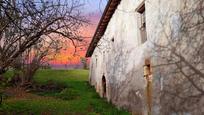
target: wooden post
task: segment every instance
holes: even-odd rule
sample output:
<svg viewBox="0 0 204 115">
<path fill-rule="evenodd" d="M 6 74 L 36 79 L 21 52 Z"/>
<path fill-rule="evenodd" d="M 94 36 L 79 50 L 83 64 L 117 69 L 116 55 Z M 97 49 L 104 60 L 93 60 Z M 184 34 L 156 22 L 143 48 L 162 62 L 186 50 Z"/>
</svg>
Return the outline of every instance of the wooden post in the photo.
<svg viewBox="0 0 204 115">
<path fill-rule="evenodd" d="M 150 60 L 148 59 L 145 60 L 144 71 L 144 77 L 145 77 L 147 82 L 145 83 L 147 83 L 146 88 L 146 98 L 148 111 L 148 115 L 152 115 L 151 114 L 152 107 L 151 109 L 152 105 L 152 71 L 150 63 Z"/>
<path fill-rule="evenodd" d="M 152 107 L 151 109 L 152 103 L 152 77 L 151 79 L 152 75 L 148 75 L 146 78 L 147 82 L 146 90 L 147 102 L 148 111 L 148 115 L 151 115 L 151 113 Z"/>
</svg>

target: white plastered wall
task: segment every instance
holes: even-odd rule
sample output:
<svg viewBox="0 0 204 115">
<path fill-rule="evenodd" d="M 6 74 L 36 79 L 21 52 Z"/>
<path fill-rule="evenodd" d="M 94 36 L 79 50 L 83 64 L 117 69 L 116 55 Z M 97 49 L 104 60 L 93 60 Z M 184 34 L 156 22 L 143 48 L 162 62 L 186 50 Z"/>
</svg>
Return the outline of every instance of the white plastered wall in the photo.
<svg viewBox="0 0 204 115">
<path fill-rule="evenodd" d="M 151 42 L 158 38 L 161 39 L 160 34 L 162 27 L 160 20 L 164 18 L 171 20 L 172 15 L 176 15 L 176 13 L 180 7 L 178 0 L 145 0 L 146 10 L 145 9 L 146 14 L 147 40 L 144 44 L 141 44 L 141 40 L 139 27 L 140 21 L 139 23 L 140 14 L 135 11 L 139 5 L 144 1 L 142 0 L 122 0 L 111 19 L 103 36 L 99 42 L 91 58 L 91 63 L 93 66 L 90 71 L 91 71 L 91 84 L 95 86 L 97 92 L 102 96 L 103 93 L 102 88 L 102 78 L 103 74 L 106 78 L 107 84 L 107 100 L 121 107 L 140 113 L 147 114 L 146 110 L 145 93 L 146 81 L 143 76 L 143 67 L 145 59 L 149 59 L 151 55 Z M 157 61 L 152 60 L 153 63 Z M 114 39 L 114 42 L 111 40 Z"/>
</svg>

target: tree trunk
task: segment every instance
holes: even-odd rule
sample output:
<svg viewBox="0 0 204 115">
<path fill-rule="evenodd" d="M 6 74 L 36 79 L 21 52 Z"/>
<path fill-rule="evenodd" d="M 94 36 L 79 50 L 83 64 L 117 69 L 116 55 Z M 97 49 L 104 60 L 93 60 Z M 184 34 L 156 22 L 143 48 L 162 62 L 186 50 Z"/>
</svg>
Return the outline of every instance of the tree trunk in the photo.
<svg viewBox="0 0 204 115">
<path fill-rule="evenodd" d="M 0 69 L 0 78 L 1 76 L 1 75 L 5 73 L 7 71 L 4 69 Z"/>
</svg>

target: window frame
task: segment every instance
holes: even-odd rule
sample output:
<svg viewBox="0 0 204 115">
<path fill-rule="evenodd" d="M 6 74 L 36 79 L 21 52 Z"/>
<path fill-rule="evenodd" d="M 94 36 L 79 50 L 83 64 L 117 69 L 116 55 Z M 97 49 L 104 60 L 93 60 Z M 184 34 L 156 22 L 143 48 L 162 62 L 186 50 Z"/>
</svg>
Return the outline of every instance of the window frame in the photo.
<svg viewBox="0 0 204 115">
<path fill-rule="evenodd" d="M 142 44 L 146 42 L 147 40 L 146 24 L 146 13 L 145 6 L 145 2 L 143 1 L 138 7 L 136 10 L 138 12 L 140 20 L 138 20 L 140 25 L 139 26 L 140 35 L 141 41 Z"/>
</svg>

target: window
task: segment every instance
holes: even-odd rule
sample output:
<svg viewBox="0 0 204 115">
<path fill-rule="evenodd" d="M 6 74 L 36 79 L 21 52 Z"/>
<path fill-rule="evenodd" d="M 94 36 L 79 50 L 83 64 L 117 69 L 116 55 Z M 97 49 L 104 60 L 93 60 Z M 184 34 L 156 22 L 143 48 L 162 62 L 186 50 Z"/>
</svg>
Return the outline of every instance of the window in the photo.
<svg viewBox="0 0 204 115">
<path fill-rule="evenodd" d="M 112 38 L 111 41 L 114 42 L 114 38 Z"/>
<path fill-rule="evenodd" d="M 98 59 L 96 58 L 99 56 L 95 55 L 95 65 L 97 68 L 97 63 Z"/>
<path fill-rule="evenodd" d="M 145 43 L 143 42 L 147 41 L 146 25 L 145 8 L 145 4 L 143 3 L 142 3 L 137 10 L 137 11 L 140 15 L 140 21 L 139 19 L 140 25 L 139 27 L 140 31 L 141 39 L 141 43 Z"/>
<path fill-rule="evenodd" d="M 96 68 L 97 66 L 97 57 L 96 59 Z"/>
</svg>

